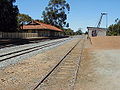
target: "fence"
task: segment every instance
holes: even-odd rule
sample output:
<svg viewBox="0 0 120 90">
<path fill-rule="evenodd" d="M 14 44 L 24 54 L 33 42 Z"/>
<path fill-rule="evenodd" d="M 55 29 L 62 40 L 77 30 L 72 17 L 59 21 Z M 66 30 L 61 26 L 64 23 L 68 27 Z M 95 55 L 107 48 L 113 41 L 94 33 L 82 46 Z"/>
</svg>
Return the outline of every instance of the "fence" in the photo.
<svg viewBox="0 0 120 90">
<path fill-rule="evenodd" d="M 23 38 L 24 39 L 25 38 L 38 37 L 38 33 L 24 33 L 16 32 L 12 33 L 6 32 L 0 32 L 0 38 Z"/>
</svg>

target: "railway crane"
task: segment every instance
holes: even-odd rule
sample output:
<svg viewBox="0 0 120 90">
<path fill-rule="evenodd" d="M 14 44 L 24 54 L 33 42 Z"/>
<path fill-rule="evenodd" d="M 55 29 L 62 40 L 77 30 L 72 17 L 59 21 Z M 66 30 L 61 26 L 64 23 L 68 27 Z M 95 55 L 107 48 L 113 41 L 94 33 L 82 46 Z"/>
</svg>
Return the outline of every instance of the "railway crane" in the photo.
<svg viewBox="0 0 120 90">
<path fill-rule="evenodd" d="M 99 28 L 101 24 L 101 22 L 104 15 L 106 15 L 107 16 L 107 13 L 101 13 L 101 16 L 99 22 L 98 22 L 97 28 Z M 106 22 L 106 27 L 107 27 L 107 22 Z M 107 19 L 107 18 L 106 19 Z M 107 20 L 106 20 L 107 21 Z"/>
<path fill-rule="evenodd" d="M 98 23 L 96 27 L 87 27 L 88 29 L 89 36 L 95 37 L 96 36 L 106 36 L 106 29 L 105 28 L 100 28 L 100 27 L 102 20 L 103 16 L 105 16 L 106 14 L 106 27 L 107 29 L 107 13 L 101 13 L 101 15 Z"/>
</svg>

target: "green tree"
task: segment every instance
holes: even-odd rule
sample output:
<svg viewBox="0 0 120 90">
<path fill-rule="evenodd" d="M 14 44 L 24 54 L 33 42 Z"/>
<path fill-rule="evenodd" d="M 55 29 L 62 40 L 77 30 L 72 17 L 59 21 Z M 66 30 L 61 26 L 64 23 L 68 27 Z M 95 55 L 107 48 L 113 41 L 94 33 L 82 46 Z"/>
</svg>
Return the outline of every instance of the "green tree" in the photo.
<svg viewBox="0 0 120 90">
<path fill-rule="evenodd" d="M 78 31 L 75 32 L 76 35 L 81 35 L 83 33 L 80 27 L 78 30 Z"/>
<path fill-rule="evenodd" d="M 38 21 L 44 23 L 45 23 L 43 20 L 36 19 L 36 21 Z M 48 23 L 46 23 L 46 24 L 47 24 Z"/>
<path fill-rule="evenodd" d="M 74 32 L 75 31 L 70 28 L 66 29 L 64 29 L 64 34 L 68 36 L 71 36 L 75 34 Z"/>
<path fill-rule="evenodd" d="M 107 31 L 107 35 L 110 36 L 119 36 L 120 34 L 120 24 L 114 24 L 110 25 Z"/>
<path fill-rule="evenodd" d="M 28 15 L 24 14 L 18 14 L 18 21 L 19 25 L 24 24 L 26 24 L 30 22 L 31 20 L 32 22 L 32 18 Z"/>
<path fill-rule="evenodd" d="M 116 20 L 115 18 L 115 23 L 118 24 L 120 24 L 120 21 L 118 17 Z"/>
<path fill-rule="evenodd" d="M 18 10 L 17 6 L 13 4 L 14 2 L 15 4 L 16 0 L 0 0 L 0 31 L 7 32 L 12 32 L 16 31 L 18 26 L 17 25 L 17 16 L 19 11 Z"/>
<path fill-rule="evenodd" d="M 85 33 L 87 36 L 88 32 L 88 31 L 86 31 Z"/>
<path fill-rule="evenodd" d="M 108 27 L 107 34 L 109 36 L 119 36 L 120 34 L 120 20 L 118 18 L 115 20 L 115 24 L 113 24 Z"/>
<path fill-rule="evenodd" d="M 65 1 L 67 0 L 50 0 L 48 5 L 45 9 L 45 11 L 43 11 L 43 16 L 42 17 L 45 23 L 50 24 L 57 27 L 62 28 L 67 26 L 68 27 L 69 26 L 67 22 L 66 24 L 67 16 L 66 12 L 69 12 L 70 10 L 70 5 Z"/>
</svg>

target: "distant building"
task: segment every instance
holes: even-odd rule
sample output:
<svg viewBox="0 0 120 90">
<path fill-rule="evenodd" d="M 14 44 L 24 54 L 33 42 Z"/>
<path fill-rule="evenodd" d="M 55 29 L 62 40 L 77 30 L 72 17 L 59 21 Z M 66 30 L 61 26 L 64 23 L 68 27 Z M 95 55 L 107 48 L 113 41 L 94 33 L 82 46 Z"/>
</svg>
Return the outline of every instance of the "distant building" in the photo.
<svg viewBox="0 0 120 90">
<path fill-rule="evenodd" d="M 89 37 L 102 36 L 106 36 L 106 28 L 102 28 L 92 27 L 87 27 L 88 31 L 88 33 Z"/>
<path fill-rule="evenodd" d="M 22 31 L 22 32 L 31 33 L 38 33 L 39 37 L 51 37 L 55 36 L 56 37 L 63 36 L 63 30 L 60 29 L 54 26 L 47 24 L 34 20 L 29 23 L 20 27 Z"/>
</svg>

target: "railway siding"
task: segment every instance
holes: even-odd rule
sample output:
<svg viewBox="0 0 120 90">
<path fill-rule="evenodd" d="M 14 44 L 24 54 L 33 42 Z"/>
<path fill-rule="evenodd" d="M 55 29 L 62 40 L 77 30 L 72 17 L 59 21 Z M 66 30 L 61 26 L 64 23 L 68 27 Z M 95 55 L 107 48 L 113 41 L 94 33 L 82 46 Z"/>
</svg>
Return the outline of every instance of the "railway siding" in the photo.
<svg viewBox="0 0 120 90">
<path fill-rule="evenodd" d="M 49 72 L 53 66 L 58 63 L 58 62 L 61 58 L 61 57 L 65 55 L 65 54 L 79 39 L 77 38 L 65 43 L 62 45 L 53 49 L 47 50 L 49 51 L 44 51 L 44 52 L 32 57 L 32 58 L 27 59 L 18 63 L 14 65 L 11 65 L 5 68 L 1 69 L 0 70 L 0 88 L 3 90 L 16 90 L 17 87 L 17 90 L 30 90 L 30 89 L 35 87 L 38 83 L 41 77 L 42 78 L 47 72 L 48 74 L 48 70 Z"/>
<path fill-rule="evenodd" d="M 73 90 L 74 88 L 74 86 L 76 79 L 79 66 L 82 53 L 83 49 L 84 40 L 81 40 L 77 45 L 66 57 L 60 64 L 53 72 L 49 77 L 48 75 L 48 78 L 35 89 L 37 90 Z"/>
<path fill-rule="evenodd" d="M 0 50 L 1 54 L 0 52 L 0 67 L 4 67 L 8 65 L 17 63 L 18 62 L 27 58 L 31 58 L 30 57 L 40 53 L 41 52 L 47 49 L 48 49 L 64 44 L 66 42 L 67 42 L 72 39 L 68 38 L 67 38 L 65 39 L 56 40 L 40 43 L 38 45 L 38 43 L 27 45 L 23 46 L 25 45 L 19 47 L 18 45 L 18 47 L 4 48 L 4 50 Z"/>
</svg>

